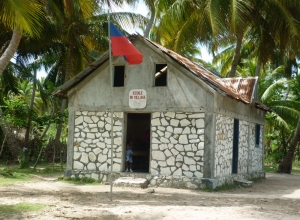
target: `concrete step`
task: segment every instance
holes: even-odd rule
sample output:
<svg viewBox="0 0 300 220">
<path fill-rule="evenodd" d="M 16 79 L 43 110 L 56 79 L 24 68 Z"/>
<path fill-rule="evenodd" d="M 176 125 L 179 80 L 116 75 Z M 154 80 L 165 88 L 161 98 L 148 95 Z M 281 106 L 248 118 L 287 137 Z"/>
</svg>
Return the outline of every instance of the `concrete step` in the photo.
<svg viewBox="0 0 300 220">
<path fill-rule="evenodd" d="M 120 177 L 114 181 L 113 185 L 119 187 L 117 186 L 126 187 L 134 187 L 147 188 L 149 183 L 147 180 L 148 179 L 143 178 L 127 177 Z"/>
</svg>

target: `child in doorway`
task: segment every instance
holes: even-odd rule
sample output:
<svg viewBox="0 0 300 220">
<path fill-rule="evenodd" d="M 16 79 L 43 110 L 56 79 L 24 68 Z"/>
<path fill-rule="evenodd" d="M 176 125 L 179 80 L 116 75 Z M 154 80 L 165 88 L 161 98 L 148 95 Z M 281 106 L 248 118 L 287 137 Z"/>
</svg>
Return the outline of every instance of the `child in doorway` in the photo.
<svg viewBox="0 0 300 220">
<path fill-rule="evenodd" d="M 133 152 L 130 148 L 130 144 L 128 143 L 126 146 L 126 168 L 125 172 L 133 172 L 132 169 L 132 162 L 133 164 L 132 156 Z"/>
</svg>

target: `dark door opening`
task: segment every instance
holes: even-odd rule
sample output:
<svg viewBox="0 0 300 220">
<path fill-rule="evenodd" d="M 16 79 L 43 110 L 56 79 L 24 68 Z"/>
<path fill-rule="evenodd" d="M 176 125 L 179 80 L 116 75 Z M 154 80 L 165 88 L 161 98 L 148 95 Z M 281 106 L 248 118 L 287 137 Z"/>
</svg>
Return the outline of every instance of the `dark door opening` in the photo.
<svg viewBox="0 0 300 220">
<path fill-rule="evenodd" d="M 150 126 L 151 114 L 149 113 L 128 113 L 127 116 L 127 136 L 126 143 L 133 142 L 132 151 L 133 149 L 133 172 L 144 172 L 148 173 L 149 171 L 150 146 Z"/>
<path fill-rule="evenodd" d="M 232 172 L 233 174 L 237 174 L 238 170 L 238 154 L 239 138 L 239 121 L 238 119 L 234 119 L 234 123 L 233 140 L 233 149 L 232 166 Z"/>
</svg>

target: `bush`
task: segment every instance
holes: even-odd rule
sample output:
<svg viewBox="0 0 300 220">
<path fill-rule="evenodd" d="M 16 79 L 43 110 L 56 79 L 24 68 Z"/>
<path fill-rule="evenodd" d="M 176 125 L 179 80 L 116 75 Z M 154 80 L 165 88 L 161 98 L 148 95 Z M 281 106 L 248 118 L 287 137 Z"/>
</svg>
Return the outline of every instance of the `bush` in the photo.
<svg viewBox="0 0 300 220">
<path fill-rule="evenodd" d="M 29 166 L 29 153 L 27 148 L 22 148 L 24 149 L 20 151 L 18 156 L 19 168 L 23 169 L 24 168 L 28 168 Z"/>
</svg>

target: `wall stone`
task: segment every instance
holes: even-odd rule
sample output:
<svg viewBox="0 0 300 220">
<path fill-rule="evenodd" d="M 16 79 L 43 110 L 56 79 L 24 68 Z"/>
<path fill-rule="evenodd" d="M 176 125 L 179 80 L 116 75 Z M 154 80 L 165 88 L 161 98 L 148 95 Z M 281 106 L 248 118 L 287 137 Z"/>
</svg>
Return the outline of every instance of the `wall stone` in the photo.
<svg viewBox="0 0 300 220">
<path fill-rule="evenodd" d="M 250 174 L 253 172 L 262 172 L 263 154 L 263 125 L 260 126 L 260 137 L 259 146 L 255 146 L 255 125 L 256 124 L 241 120 L 239 122 L 239 138 L 238 161 L 238 175 L 246 174 L 246 173 Z M 216 117 L 216 128 L 215 151 L 215 158 L 214 177 L 227 177 L 232 174 L 232 162 L 233 140 L 233 128 L 234 118 L 218 114 Z"/>
<path fill-rule="evenodd" d="M 248 133 L 249 123 L 245 121 L 240 120 L 239 123 L 239 140 L 238 159 L 238 174 L 245 173 L 247 173 L 248 163 L 248 141 L 249 137 Z"/>
<path fill-rule="evenodd" d="M 260 127 L 260 135 L 259 146 L 256 146 L 255 143 L 255 128 L 256 124 L 252 124 L 254 123 L 250 124 L 250 145 L 249 164 L 249 168 L 250 172 L 261 171 L 262 171 L 263 167 L 263 144 L 263 134 L 264 136 L 263 130 L 264 128 L 261 124 Z"/>
<path fill-rule="evenodd" d="M 110 134 L 111 130 L 111 125 L 110 112 L 98 112 L 76 111 L 75 114 L 74 144 L 73 165 L 73 169 L 77 170 L 98 171 L 105 171 L 110 170 L 111 152 L 111 138 Z M 124 116 L 123 112 L 114 112 L 113 121 L 113 134 L 114 138 L 113 153 L 114 160 L 113 171 L 117 172 L 121 172 L 122 146 L 122 127 L 124 120 L 123 118 Z"/>
<path fill-rule="evenodd" d="M 233 138 L 233 125 L 234 119 L 223 115 L 217 114 L 216 119 L 216 124 L 215 155 L 215 159 L 214 176 L 217 177 L 226 176 L 231 175 L 232 169 L 232 160 Z"/>
<path fill-rule="evenodd" d="M 147 176 L 150 186 L 170 187 L 181 188 L 200 188 L 206 185 L 214 187 L 233 182 L 233 176 L 240 176 L 245 178 L 264 177 L 264 173 L 262 169 L 263 157 L 263 127 L 261 124 L 259 146 L 255 146 L 255 124 L 240 120 L 239 129 L 239 154 L 238 175 L 231 175 L 231 166 L 233 142 L 233 118 L 218 114 L 216 116 L 216 125 L 214 167 L 214 178 L 203 178 L 205 148 L 205 143 L 208 139 L 205 136 L 205 113 L 159 112 L 152 113 L 151 126 L 151 134 L 152 138 L 151 149 L 150 174 L 121 173 L 123 150 L 122 145 L 123 141 L 122 132 L 124 121 L 124 113 L 115 111 L 113 123 L 114 138 L 113 155 L 114 159 L 113 172 L 113 179 L 123 176 L 133 175 L 134 176 Z M 73 170 L 68 172 L 68 176 L 91 177 L 95 179 L 101 179 L 104 183 L 110 180 L 111 154 L 111 140 L 110 133 L 111 129 L 110 118 L 110 112 L 99 112 L 75 111 Z"/>
<path fill-rule="evenodd" d="M 151 126 L 152 138 L 152 154 L 150 166 L 151 166 L 150 171 L 152 175 L 161 175 L 186 176 L 192 178 L 199 178 L 199 176 L 203 176 L 203 161 L 204 139 L 204 133 L 205 125 L 204 121 L 205 113 L 193 113 L 171 112 L 156 112 L 152 114 Z M 194 154 L 199 151 L 197 156 Z"/>
</svg>

